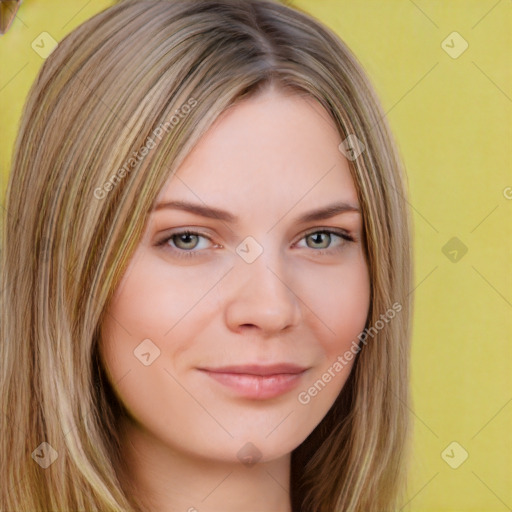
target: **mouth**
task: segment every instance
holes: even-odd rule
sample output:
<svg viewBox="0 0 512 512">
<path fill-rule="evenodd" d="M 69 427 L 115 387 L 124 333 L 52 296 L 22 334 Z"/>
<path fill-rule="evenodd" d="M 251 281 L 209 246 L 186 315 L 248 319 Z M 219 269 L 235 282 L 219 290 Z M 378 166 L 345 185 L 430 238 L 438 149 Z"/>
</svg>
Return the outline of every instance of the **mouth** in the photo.
<svg viewBox="0 0 512 512">
<path fill-rule="evenodd" d="M 308 368 L 290 364 L 278 364 L 268 366 L 254 365 L 232 366 L 217 368 L 197 368 L 202 372 L 215 381 L 228 388 L 233 391 L 236 395 L 246 398 L 258 400 L 263 400 L 276 397 L 290 391 L 298 385 L 302 377 Z"/>
</svg>

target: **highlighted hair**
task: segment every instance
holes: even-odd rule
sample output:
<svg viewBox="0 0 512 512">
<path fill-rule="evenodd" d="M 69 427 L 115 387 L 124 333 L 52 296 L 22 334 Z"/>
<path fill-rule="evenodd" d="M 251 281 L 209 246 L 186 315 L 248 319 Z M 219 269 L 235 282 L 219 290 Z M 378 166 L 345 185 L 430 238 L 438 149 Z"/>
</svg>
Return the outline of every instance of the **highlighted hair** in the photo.
<svg viewBox="0 0 512 512">
<path fill-rule="evenodd" d="M 395 303 L 402 305 L 399 314 L 361 347 L 349 378 L 331 410 L 306 440 L 292 452 L 290 491 L 294 512 L 379 512 L 395 510 L 404 497 L 410 436 L 409 353 L 412 278 L 411 223 L 406 202 L 406 177 L 383 110 L 361 65 L 335 34 L 305 13 L 270 0 L 126 0 L 92 17 L 64 38 L 42 66 L 25 105 L 8 184 L 1 253 L 0 356 L 1 452 L 0 512 L 72 511 L 132 512 L 145 510 L 119 475 L 122 462 L 116 420 L 123 411 L 107 381 L 98 357 L 98 336 L 107 305 L 139 241 L 154 200 L 168 178 L 222 112 L 270 86 L 285 93 L 311 95 L 331 114 L 342 140 L 354 133 L 366 149 L 349 164 L 363 214 L 364 246 L 371 279 L 371 304 L 366 327 L 372 326 Z M 57 459 L 44 470 L 30 455 L 44 441 L 57 450 Z M 150 136 L 156 147 L 141 155 Z M 184 108 L 192 98 L 197 102 L 184 116 Z"/>
</svg>

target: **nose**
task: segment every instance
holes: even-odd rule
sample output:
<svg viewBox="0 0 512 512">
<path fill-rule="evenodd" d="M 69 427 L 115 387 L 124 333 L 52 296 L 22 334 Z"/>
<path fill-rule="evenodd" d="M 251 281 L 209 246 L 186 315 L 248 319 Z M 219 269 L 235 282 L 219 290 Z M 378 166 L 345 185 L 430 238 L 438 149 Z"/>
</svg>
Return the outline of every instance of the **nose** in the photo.
<svg viewBox="0 0 512 512">
<path fill-rule="evenodd" d="M 254 262 L 248 263 L 241 258 L 238 258 L 226 284 L 224 308 L 225 322 L 231 331 L 239 333 L 245 330 L 254 330 L 266 337 L 278 334 L 286 329 L 290 330 L 299 323 L 301 312 L 299 299 L 294 292 L 293 281 L 282 260 L 278 255 L 273 256 L 266 249 Z"/>
</svg>

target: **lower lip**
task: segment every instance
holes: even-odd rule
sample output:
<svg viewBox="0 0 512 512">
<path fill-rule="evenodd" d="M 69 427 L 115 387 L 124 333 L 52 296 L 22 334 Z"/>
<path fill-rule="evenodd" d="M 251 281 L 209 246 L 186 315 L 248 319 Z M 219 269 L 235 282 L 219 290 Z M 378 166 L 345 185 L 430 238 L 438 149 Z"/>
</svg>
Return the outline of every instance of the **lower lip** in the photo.
<svg viewBox="0 0 512 512">
<path fill-rule="evenodd" d="M 268 399 L 284 394 L 297 386 L 304 372 L 296 374 L 283 374 L 263 376 L 245 374 L 225 373 L 221 373 L 202 370 L 210 377 L 220 383 L 230 388 L 242 397 L 261 400 Z"/>
</svg>

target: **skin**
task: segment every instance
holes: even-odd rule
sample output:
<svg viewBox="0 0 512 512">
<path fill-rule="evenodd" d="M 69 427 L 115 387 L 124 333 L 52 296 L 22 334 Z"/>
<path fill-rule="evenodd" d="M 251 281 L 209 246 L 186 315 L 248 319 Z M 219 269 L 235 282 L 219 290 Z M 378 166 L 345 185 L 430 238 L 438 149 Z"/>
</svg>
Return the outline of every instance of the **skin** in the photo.
<svg viewBox="0 0 512 512">
<path fill-rule="evenodd" d="M 180 200 L 221 208 L 238 217 L 237 224 L 174 209 L 159 209 L 150 214 L 145 233 L 111 301 L 102 330 L 100 350 L 108 375 L 131 417 L 122 420 L 123 452 L 129 469 L 126 477 L 154 511 L 227 512 L 234 510 L 290 512 L 289 485 L 291 451 L 301 444 L 327 413 L 345 383 L 355 360 L 350 361 L 306 404 L 299 403 L 298 394 L 308 390 L 350 346 L 364 328 L 370 301 L 369 273 L 362 246 L 362 218 L 360 212 L 343 212 L 330 218 L 300 223 L 296 220 L 301 214 L 341 201 L 360 207 L 347 160 L 338 148 L 342 140 L 327 112 L 313 99 L 270 89 L 224 112 L 158 194 L 157 203 Z M 295 388 L 271 399 L 244 398 L 196 368 L 251 363 L 270 364 L 279 362 L 295 363 L 308 368 Z M 250 264 L 235 251 L 248 235 L 254 238 L 264 251 Z M 150 339 L 161 352 L 147 367 L 133 353 L 144 339 Z M 253 444 L 245 451 L 261 459 L 254 465 L 243 464 L 237 453 L 249 442 Z M 322 229 L 345 230 L 356 241 L 347 241 L 339 235 L 318 234 Z M 208 237 L 173 236 L 183 228 L 196 229 Z M 157 353 L 146 346 L 147 360 Z M 180 259 L 177 254 L 192 253 L 196 256 Z M 155 245 L 167 237 L 166 245 Z"/>
</svg>

